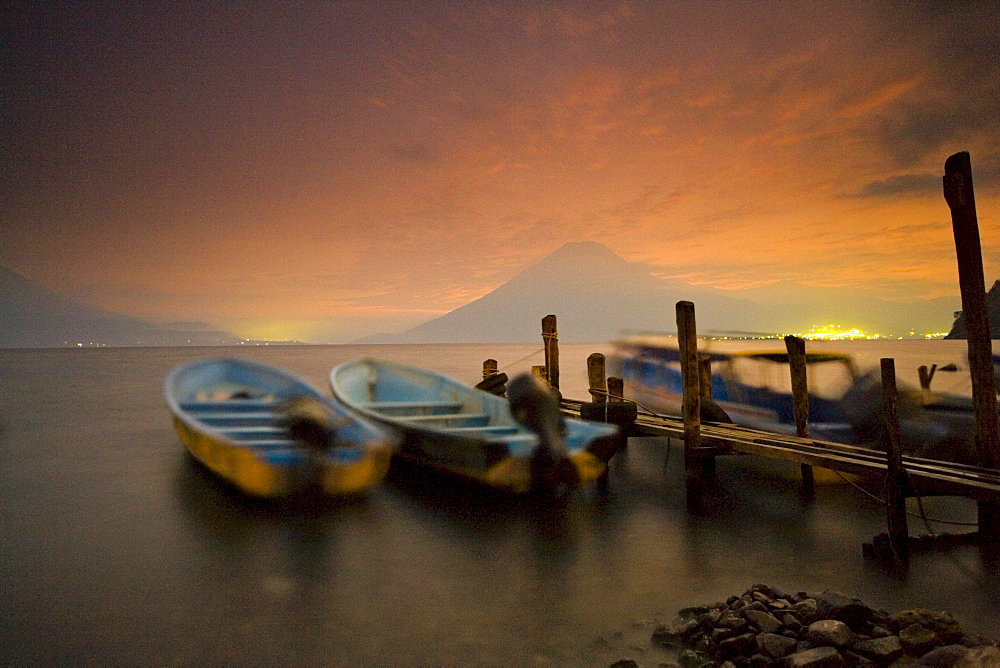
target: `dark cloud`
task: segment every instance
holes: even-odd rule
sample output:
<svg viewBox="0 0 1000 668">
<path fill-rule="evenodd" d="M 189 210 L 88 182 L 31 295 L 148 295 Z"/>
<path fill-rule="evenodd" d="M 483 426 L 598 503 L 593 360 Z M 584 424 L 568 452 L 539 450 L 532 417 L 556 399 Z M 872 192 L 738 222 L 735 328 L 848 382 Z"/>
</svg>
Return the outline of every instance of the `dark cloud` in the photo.
<svg viewBox="0 0 1000 668">
<path fill-rule="evenodd" d="M 905 174 L 871 182 L 867 184 L 856 193 L 857 197 L 865 198 L 872 197 L 882 197 L 904 195 L 939 195 L 942 187 L 941 176 L 927 173 L 921 174 Z"/>
<path fill-rule="evenodd" d="M 938 2 L 885 3 L 879 6 L 883 35 L 891 35 L 893 47 L 906 50 L 912 70 L 923 79 L 914 95 L 906 96 L 877 123 L 877 140 L 900 168 L 920 166 L 928 156 L 970 148 L 984 138 L 991 140 L 996 137 L 1000 115 L 1000 13 L 994 1 L 942 3 Z"/>
</svg>

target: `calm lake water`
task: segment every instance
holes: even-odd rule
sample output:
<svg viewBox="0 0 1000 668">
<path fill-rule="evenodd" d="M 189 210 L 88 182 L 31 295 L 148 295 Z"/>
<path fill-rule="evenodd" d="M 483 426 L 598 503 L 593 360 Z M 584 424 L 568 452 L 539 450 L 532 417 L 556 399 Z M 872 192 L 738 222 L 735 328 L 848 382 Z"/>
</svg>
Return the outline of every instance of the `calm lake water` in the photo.
<svg viewBox="0 0 1000 668">
<path fill-rule="evenodd" d="M 761 581 L 790 591 L 836 589 L 888 610 L 921 607 L 952 611 L 969 631 L 987 633 L 1000 626 L 1000 575 L 972 546 L 914 558 L 907 577 L 892 577 L 863 562 L 861 544 L 886 529 L 884 515 L 876 504 L 844 483 L 821 485 L 812 503 L 799 499 L 795 466 L 744 457 L 720 458 L 716 500 L 700 515 L 686 510 L 680 444 L 662 439 L 631 439 L 627 453 L 613 462 L 609 490 L 581 489 L 558 508 L 540 508 L 409 469 L 394 468 L 388 481 L 361 500 L 317 507 L 271 505 L 247 500 L 220 484 L 187 457 L 174 431 L 162 397 L 162 379 L 177 364 L 205 356 L 234 355 L 289 368 L 325 389 L 331 366 L 366 354 L 421 365 L 471 383 L 479 379 L 483 359 L 494 357 L 509 375 L 543 362 L 539 344 L 0 350 L 0 664 L 289 664 L 308 665 L 567 664 L 604 665 L 626 656 L 654 665 L 662 657 L 647 644 L 655 620 L 669 621 L 681 606 L 718 601 Z M 864 366 L 894 356 L 900 380 L 916 385 L 919 364 L 956 362 L 964 368 L 965 342 L 905 341 L 808 345 L 852 352 Z M 562 344 L 561 357 L 564 395 L 585 397 L 585 359 L 590 352 L 611 352 L 608 345 Z M 958 522 L 975 522 L 975 505 L 963 499 L 925 500 L 928 515 Z M 937 375 L 939 389 L 967 388 L 967 373 Z M 911 534 L 925 532 L 918 519 L 910 518 Z M 965 531 L 967 527 L 937 526 L 938 531 Z"/>
</svg>

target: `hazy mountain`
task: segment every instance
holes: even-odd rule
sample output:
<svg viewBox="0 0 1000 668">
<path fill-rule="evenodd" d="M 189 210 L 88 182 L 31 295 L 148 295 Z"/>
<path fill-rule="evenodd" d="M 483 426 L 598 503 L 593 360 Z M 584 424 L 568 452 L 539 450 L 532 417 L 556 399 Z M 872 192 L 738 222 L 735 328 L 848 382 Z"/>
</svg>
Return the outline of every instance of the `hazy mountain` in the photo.
<svg viewBox="0 0 1000 668">
<path fill-rule="evenodd" d="M 814 325 L 863 323 L 884 333 L 903 333 L 914 327 L 923 332 L 946 330 L 959 297 L 927 301 L 890 302 L 861 296 L 853 291 L 809 288 L 785 281 L 757 290 L 729 291 L 658 278 L 639 265 L 630 264 L 596 241 L 567 244 L 490 293 L 447 314 L 399 334 L 367 336 L 361 343 L 386 343 L 519 342 L 539 340 L 541 319 L 550 313 L 558 316 L 559 338 L 565 341 L 611 341 L 624 331 L 676 331 L 675 302 L 686 299 L 695 303 L 698 333 L 729 332 L 785 333 L 806 331 Z"/>
<path fill-rule="evenodd" d="M 203 323 L 177 323 L 161 326 L 128 316 L 83 304 L 55 293 L 0 265 L 0 347 L 55 347 L 85 345 L 134 346 L 209 345 L 238 343 L 242 340 L 234 335 L 216 330 Z"/>
</svg>

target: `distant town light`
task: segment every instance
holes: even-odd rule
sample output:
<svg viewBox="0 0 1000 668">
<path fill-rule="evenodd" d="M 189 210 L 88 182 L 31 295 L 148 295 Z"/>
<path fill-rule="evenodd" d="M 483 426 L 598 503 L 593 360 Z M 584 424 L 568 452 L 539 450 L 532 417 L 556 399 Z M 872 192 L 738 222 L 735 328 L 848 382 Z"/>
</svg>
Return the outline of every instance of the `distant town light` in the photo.
<svg viewBox="0 0 1000 668">
<path fill-rule="evenodd" d="M 857 328 L 843 329 L 838 325 L 827 325 L 823 326 L 813 326 L 808 332 L 801 334 L 795 334 L 797 337 L 808 340 L 841 340 L 864 339 L 874 340 L 882 337 L 878 334 L 870 334 Z"/>
</svg>

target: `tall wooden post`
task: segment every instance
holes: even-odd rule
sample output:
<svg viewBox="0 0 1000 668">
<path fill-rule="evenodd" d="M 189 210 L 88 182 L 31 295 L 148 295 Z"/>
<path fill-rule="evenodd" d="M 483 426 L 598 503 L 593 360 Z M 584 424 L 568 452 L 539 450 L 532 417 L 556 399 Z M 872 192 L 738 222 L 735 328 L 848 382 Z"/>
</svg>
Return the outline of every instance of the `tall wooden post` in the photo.
<svg viewBox="0 0 1000 668">
<path fill-rule="evenodd" d="M 894 363 L 892 358 L 881 358 L 881 371 L 883 402 L 886 420 L 887 473 L 885 482 L 889 543 L 895 558 L 905 561 L 909 556 L 909 538 L 905 505 L 907 482 L 902 462 L 901 444 L 897 408 L 897 390 Z"/>
<path fill-rule="evenodd" d="M 544 346 L 546 377 L 550 386 L 559 393 L 559 365 L 557 320 L 555 315 L 547 315 L 542 320 L 542 334 Z"/>
<path fill-rule="evenodd" d="M 805 343 L 803 339 L 793 336 L 785 336 L 784 340 L 788 354 L 793 402 L 793 411 L 796 427 L 797 437 L 809 438 L 808 418 L 809 414 L 809 402 Z M 802 493 L 807 496 L 813 496 L 815 491 L 814 472 L 812 466 L 801 463 L 800 468 L 802 480 Z"/>
<path fill-rule="evenodd" d="M 698 354 L 698 362 L 700 389 L 700 396 L 705 399 L 712 400 L 712 386 L 711 357 L 707 354 Z"/>
<path fill-rule="evenodd" d="M 970 156 L 966 151 L 949 156 L 946 162 L 943 183 L 944 196 L 951 212 L 956 247 L 963 312 L 967 333 L 968 355 L 972 385 L 973 402 L 976 419 L 976 445 L 978 458 L 982 466 L 995 469 L 1000 459 L 1000 434 L 989 317 L 986 301 L 982 255 L 974 195 Z M 980 534 L 992 538 L 1000 537 L 1000 503 L 982 500 L 978 505 Z"/>
<path fill-rule="evenodd" d="M 683 391 L 683 413 L 685 452 L 685 473 L 687 486 L 689 491 L 701 483 L 704 473 L 699 451 L 701 447 L 701 387 L 697 348 L 697 340 L 694 304 L 688 301 L 679 301 L 676 305 L 676 313 Z"/>
<path fill-rule="evenodd" d="M 606 363 L 605 356 L 601 353 L 592 353 L 587 360 L 589 391 L 592 396 L 593 403 L 606 403 L 608 400 L 608 396 L 606 376 Z"/>
</svg>

